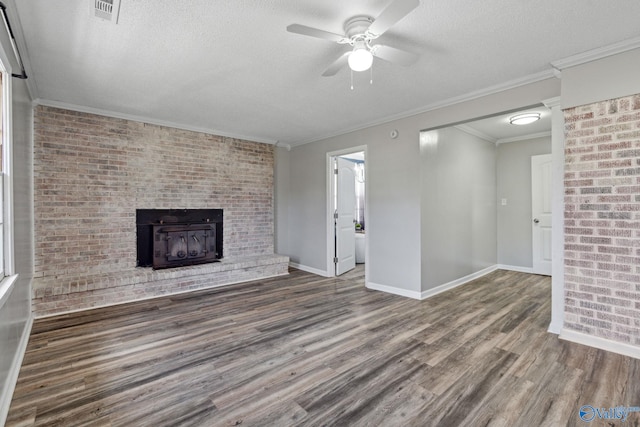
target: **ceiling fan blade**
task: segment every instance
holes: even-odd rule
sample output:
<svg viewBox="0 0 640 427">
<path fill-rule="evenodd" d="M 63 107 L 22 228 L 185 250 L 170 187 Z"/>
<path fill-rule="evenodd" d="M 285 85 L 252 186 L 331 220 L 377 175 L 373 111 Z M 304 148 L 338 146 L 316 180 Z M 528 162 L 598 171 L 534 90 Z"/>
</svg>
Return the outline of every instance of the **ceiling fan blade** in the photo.
<svg viewBox="0 0 640 427">
<path fill-rule="evenodd" d="M 291 24 L 286 28 L 288 32 L 319 38 L 331 41 L 338 42 L 342 41 L 345 37 L 344 36 L 318 29 L 298 24 Z"/>
<path fill-rule="evenodd" d="M 349 56 L 352 51 L 348 51 L 343 54 L 326 69 L 321 75 L 325 77 L 333 76 L 342 68 L 347 65 Z"/>
<path fill-rule="evenodd" d="M 388 6 L 374 21 L 369 27 L 367 31 L 377 36 L 381 35 L 397 22 L 399 21 L 414 9 L 419 6 L 420 2 L 419 0 L 396 0 Z"/>
<path fill-rule="evenodd" d="M 414 63 L 418 58 L 416 54 L 395 48 L 389 46 L 383 45 L 374 45 L 371 51 L 374 56 L 379 58 L 390 62 L 397 63 L 404 66 L 408 66 Z"/>
</svg>

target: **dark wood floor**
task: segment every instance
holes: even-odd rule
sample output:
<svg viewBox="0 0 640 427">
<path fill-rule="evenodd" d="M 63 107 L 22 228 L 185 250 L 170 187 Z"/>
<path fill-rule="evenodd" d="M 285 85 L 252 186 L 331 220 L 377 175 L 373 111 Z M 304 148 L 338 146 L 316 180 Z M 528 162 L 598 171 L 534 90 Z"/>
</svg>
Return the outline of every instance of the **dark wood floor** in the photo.
<svg viewBox="0 0 640 427">
<path fill-rule="evenodd" d="M 376 426 L 533 426 L 588 425 L 579 418 L 579 407 L 640 406 L 640 361 L 560 340 L 546 332 L 550 317 L 550 278 L 501 270 L 422 302 L 365 289 L 362 270 L 331 280 L 295 270 L 288 276 L 35 321 L 6 426 L 73 426 L 77 425 L 116 426 L 282 426 L 297 425 Z M 640 414 L 636 413 L 618 425 L 639 426 Z M 597 420 L 589 425 L 605 425 Z"/>
</svg>

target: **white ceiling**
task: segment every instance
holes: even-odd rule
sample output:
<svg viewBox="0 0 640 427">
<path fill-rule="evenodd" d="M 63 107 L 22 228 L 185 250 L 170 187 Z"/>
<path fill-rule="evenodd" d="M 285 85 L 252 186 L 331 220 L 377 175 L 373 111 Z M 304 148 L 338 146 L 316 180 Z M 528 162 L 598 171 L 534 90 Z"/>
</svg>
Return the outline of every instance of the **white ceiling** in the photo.
<svg viewBox="0 0 640 427">
<path fill-rule="evenodd" d="M 348 48 L 331 42 L 286 32 L 287 25 L 296 23 L 342 34 L 344 21 L 360 13 L 376 17 L 391 0 L 189 0 L 122 0 L 118 25 L 89 16 L 91 0 L 9 0 L 17 9 L 17 35 L 34 94 L 43 103 L 75 106 L 86 109 L 128 115 L 187 128 L 269 142 L 281 142 L 296 145 L 428 109 L 446 101 L 501 84 L 551 76 L 550 62 L 640 36 L 640 3 L 636 0 L 548 0 L 526 1 L 500 0 L 421 0 L 420 6 L 380 37 L 379 42 L 420 54 L 420 59 L 408 68 L 375 59 L 373 70 L 374 85 L 369 85 L 369 72 L 354 73 L 355 89 L 350 91 L 350 74 L 345 68 L 332 77 L 320 76 L 327 66 Z"/>
</svg>

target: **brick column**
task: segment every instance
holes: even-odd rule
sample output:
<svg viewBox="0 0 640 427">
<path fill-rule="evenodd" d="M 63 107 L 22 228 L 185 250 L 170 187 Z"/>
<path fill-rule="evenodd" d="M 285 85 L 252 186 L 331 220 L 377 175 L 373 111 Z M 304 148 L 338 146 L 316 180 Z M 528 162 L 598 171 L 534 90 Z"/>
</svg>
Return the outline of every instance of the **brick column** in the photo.
<svg viewBox="0 0 640 427">
<path fill-rule="evenodd" d="M 640 94 L 565 110 L 565 328 L 626 344 L 640 345 Z"/>
</svg>

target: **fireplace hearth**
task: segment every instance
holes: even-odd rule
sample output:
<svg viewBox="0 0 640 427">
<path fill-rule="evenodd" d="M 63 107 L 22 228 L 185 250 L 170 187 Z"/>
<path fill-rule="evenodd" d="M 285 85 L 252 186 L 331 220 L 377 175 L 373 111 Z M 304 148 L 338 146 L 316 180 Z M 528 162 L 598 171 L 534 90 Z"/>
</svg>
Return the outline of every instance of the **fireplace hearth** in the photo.
<svg viewBox="0 0 640 427">
<path fill-rule="evenodd" d="M 136 214 L 137 236 L 137 266 L 158 269 L 185 266 L 219 261 L 222 257 L 223 227 L 223 209 L 137 209 Z"/>
</svg>

